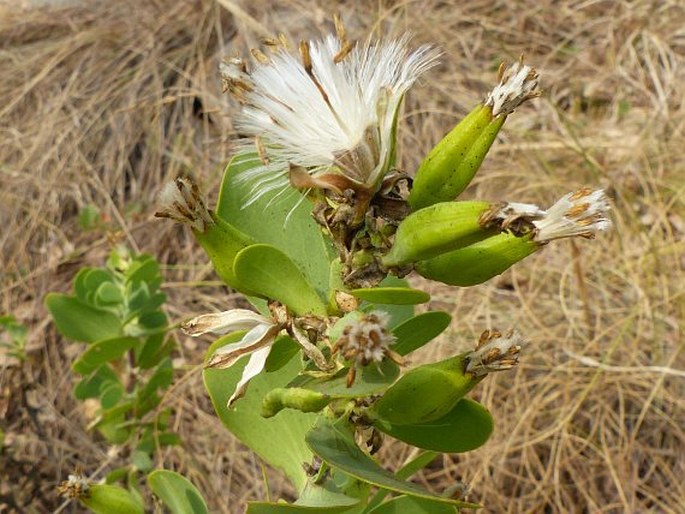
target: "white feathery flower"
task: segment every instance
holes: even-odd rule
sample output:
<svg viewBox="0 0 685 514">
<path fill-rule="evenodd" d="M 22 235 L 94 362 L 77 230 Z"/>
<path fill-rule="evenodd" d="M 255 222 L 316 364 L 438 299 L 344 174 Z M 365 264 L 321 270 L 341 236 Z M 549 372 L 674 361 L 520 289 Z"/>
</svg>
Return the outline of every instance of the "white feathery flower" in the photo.
<svg viewBox="0 0 685 514">
<path fill-rule="evenodd" d="M 220 335 L 239 330 L 249 330 L 240 341 L 228 344 L 218 349 L 206 363 L 204 367 L 224 369 L 231 366 L 244 355 L 251 354 L 250 358 L 234 391 L 227 403 L 229 408 L 238 399 L 243 396 L 250 380 L 260 373 L 263 369 L 275 339 L 283 327 L 271 319 L 245 309 L 235 309 L 221 313 L 198 316 L 182 325 L 183 331 L 192 336 L 196 336 L 207 333 L 212 333 Z"/>
<path fill-rule="evenodd" d="M 362 46 L 351 47 L 339 25 L 338 35 L 300 45 L 300 56 L 296 56 L 282 47 L 269 56 L 259 53 L 255 69 L 250 73 L 242 60 L 232 59 L 222 64 L 221 70 L 227 89 L 235 94 L 244 104 L 242 115 L 236 124 L 239 131 L 256 140 L 260 158 L 258 165 L 242 176 L 254 184 L 252 200 L 271 190 L 281 190 L 288 185 L 288 172 L 293 169 L 305 171 L 295 185 L 300 188 L 321 187 L 343 190 L 336 181 L 317 181 L 322 175 L 330 173 L 346 178 L 355 187 L 375 191 L 393 163 L 398 110 L 404 95 L 421 74 L 436 64 L 439 52 L 426 45 L 410 52 L 406 35 L 398 40 L 369 42 Z M 254 139 L 242 141 L 243 148 L 254 151 Z"/>
<path fill-rule="evenodd" d="M 610 205 L 606 195 L 602 189 L 594 190 L 586 187 L 577 191 L 569 193 L 561 198 L 551 207 L 547 210 L 545 216 L 532 222 L 537 230 L 535 240 L 542 243 L 556 239 L 575 237 L 594 238 L 596 232 L 608 230 L 612 225 L 608 215 Z"/>
</svg>

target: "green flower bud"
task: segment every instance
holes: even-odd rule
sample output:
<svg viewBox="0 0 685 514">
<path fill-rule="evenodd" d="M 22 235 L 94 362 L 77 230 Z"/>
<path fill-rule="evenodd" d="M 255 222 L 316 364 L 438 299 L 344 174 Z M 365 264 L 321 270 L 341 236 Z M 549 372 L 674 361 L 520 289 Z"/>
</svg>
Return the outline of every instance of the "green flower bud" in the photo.
<svg viewBox="0 0 685 514">
<path fill-rule="evenodd" d="M 484 103 L 477 106 L 431 150 L 418 169 L 408 201 L 414 211 L 436 203 L 453 200 L 469 185 L 498 134 L 508 115 L 519 105 L 527 99 L 537 96 L 538 75 L 535 70 L 519 62 L 508 67 L 500 66 L 499 83 L 488 96 Z"/>
<path fill-rule="evenodd" d="M 189 225 L 192 229 L 194 235 L 209 257 L 217 273 L 226 284 L 237 289 L 241 289 L 233 271 L 233 264 L 236 256 L 241 250 L 254 243 L 252 239 L 222 219 L 217 217 L 215 213 L 207 208 L 195 183 L 186 178 L 180 178 L 166 184 L 159 195 L 160 210 L 154 214 L 158 217 L 165 217 Z"/>
<path fill-rule="evenodd" d="M 68 479 L 60 484 L 57 489 L 60 494 L 70 499 L 76 499 L 96 514 L 144 514 L 144 506 L 137 497 L 127 490 L 119 486 L 108 484 L 93 484 L 80 474 L 71 474 Z"/>
<path fill-rule="evenodd" d="M 303 412 L 319 412 L 331 402 L 334 398 L 322 393 L 302 388 L 276 388 L 268 392 L 263 400 L 262 405 L 261 415 L 266 418 L 274 416 L 283 409 L 288 408 L 299 410 Z"/>
<path fill-rule="evenodd" d="M 79 499 L 83 504 L 96 514 L 144 514 L 144 508 L 137 498 L 127 490 L 119 486 L 107 484 L 97 484 L 91 486 L 86 497 Z"/>
</svg>

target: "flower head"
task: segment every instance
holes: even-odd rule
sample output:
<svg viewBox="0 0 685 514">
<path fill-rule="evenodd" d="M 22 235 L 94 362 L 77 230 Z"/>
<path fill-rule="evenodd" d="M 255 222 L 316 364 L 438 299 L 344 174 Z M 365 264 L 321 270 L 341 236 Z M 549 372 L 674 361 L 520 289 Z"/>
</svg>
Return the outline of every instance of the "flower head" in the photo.
<svg viewBox="0 0 685 514">
<path fill-rule="evenodd" d="M 605 193 L 602 189 L 594 190 L 587 188 L 583 188 L 573 192 L 569 193 L 560 198 L 553 206 L 546 210 L 532 204 L 509 202 L 494 205 L 480 217 L 479 221 L 482 227 L 494 227 L 520 235 L 533 232 L 535 241 L 543 245 L 552 240 L 573 237 L 593 238 L 598 231 L 608 230 L 611 226 L 611 222 L 608 216 L 610 205 Z"/>
<path fill-rule="evenodd" d="M 402 358 L 389 348 L 395 341 L 395 337 L 387 328 L 390 317 L 385 311 L 374 311 L 363 315 L 346 326 L 334 346 L 334 352 L 340 352 L 344 358 L 352 361 L 347 379 L 349 388 L 354 381 L 356 374 L 356 368 L 369 365 L 371 363 L 379 364 L 387 357 L 401 364 Z"/>
<path fill-rule="evenodd" d="M 254 53 L 257 63 L 251 73 L 243 60 L 233 58 L 222 63 L 221 70 L 225 85 L 244 105 L 242 115 L 237 122 L 238 130 L 250 138 L 243 145 L 252 147 L 256 137 L 260 163 L 243 176 L 254 183 L 254 198 L 271 190 L 287 187 L 289 171 L 296 170 L 295 186 L 303 188 L 319 187 L 343 191 L 349 187 L 341 187 L 340 178 L 346 179 L 342 185 L 375 190 L 393 163 L 397 115 L 403 96 L 421 74 L 436 64 L 437 52 L 426 45 L 410 52 L 407 36 L 398 40 L 368 42 L 362 46 L 354 46 L 348 41 L 341 24 L 336 22 L 337 37 L 332 35 L 323 40 L 300 43 L 299 55 L 293 55 L 283 37 L 269 56 L 259 52 Z"/>
<path fill-rule="evenodd" d="M 485 101 L 485 105 L 491 106 L 492 110 L 493 116 L 497 116 L 501 114 L 506 116 L 513 112 L 518 106 L 527 100 L 541 95 L 540 91 L 537 89 L 539 74 L 535 69 L 529 66 L 523 64 L 523 58 L 519 61 L 508 66 L 502 63 L 499 70 L 499 83 L 489 94 Z"/>
<path fill-rule="evenodd" d="M 196 183 L 186 178 L 178 178 L 165 184 L 160 191 L 158 197 L 159 210 L 155 214 L 156 217 L 169 218 L 188 225 L 201 233 L 205 232 L 208 226 L 214 223 L 210 213 L 206 206 L 199 189 Z"/>
<path fill-rule="evenodd" d="M 569 193 L 561 198 L 551 207 L 546 211 L 546 215 L 540 219 L 532 222 L 537 230 L 535 238 L 537 242 L 545 242 L 560 238 L 575 237 L 594 238 L 596 232 L 608 230 L 611 226 L 611 222 L 607 215 L 610 207 L 607 197 L 603 190 L 593 190 L 589 188 L 585 188 Z"/>
<path fill-rule="evenodd" d="M 201 315 L 183 324 L 182 328 L 187 335 L 196 336 L 207 333 L 221 335 L 240 330 L 248 330 L 240 341 L 220 347 L 208 361 L 205 367 L 223 369 L 231 366 L 242 356 L 251 354 L 249 361 L 246 365 L 233 393 L 227 402 L 228 408 L 239 398 L 243 396 L 250 380 L 261 372 L 264 368 L 273 343 L 283 327 L 273 320 L 245 309 L 236 309 L 220 313 Z"/>
<path fill-rule="evenodd" d="M 474 351 L 470 352 L 466 358 L 467 362 L 466 371 L 477 377 L 485 375 L 491 372 L 507 370 L 515 366 L 519 360 L 519 353 L 525 342 L 521 335 L 517 332 L 513 330 L 509 330 L 503 334 L 495 330 L 485 330 L 481 335 Z"/>
</svg>

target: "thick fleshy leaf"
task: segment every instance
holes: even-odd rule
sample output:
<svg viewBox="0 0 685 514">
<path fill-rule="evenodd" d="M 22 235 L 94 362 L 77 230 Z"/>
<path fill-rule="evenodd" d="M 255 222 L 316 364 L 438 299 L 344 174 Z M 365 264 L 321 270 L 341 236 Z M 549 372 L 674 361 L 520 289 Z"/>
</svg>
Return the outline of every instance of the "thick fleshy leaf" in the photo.
<svg viewBox="0 0 685 514">
<path fill-rule="evenodd" d="M 95 295 L 95 300 L 97 304 L 104 305 L 120 304 L 124 299 L 121 288 L 112 282 L 103 282 L 97 289 Z"/>
<path fill-rule="evenodd" d="M 262 401 L 267 392 L 276 387 L 283 387 L 301 370 L 301 359 L 297 354 L 285 365 L 270 373 L 263 372 L 252 380 L 245 396 L 236 402 L 230 411 L 225 404 L 233 393 L 242 373 L 248 358 L 244 357 L 228 369 L 205 369 L 203 373 L 204 381 L 215 410 L 224 424 L 232 433 L 265 461 L 271 465 L 282 470 L 293 484 L 297 490 L 301 490 L 307 482 L 307 476 L 302 465 L 312 460 L 312 454 L 304 442 L 304 436 L 313 425 L 317 415 L 291 411 L 284 411 L 274 418 L 265 419 L 260 414 Z M 239 332 L 222 338 L 222 344 L 239 341 L 245 332 Z M 208 351 L 209 356 L 216 349 L 213 344 Z"/>
<path fill-rule="evenodd" d="M 311 217 L 311 204 L 295 190 L 276 197 L 276 191 L 266 193 L 248 205 L 244 205 L 253 199 L 252 188 L 253 184 L 240 178 L 242 174 L 260 163 L 255 153 L 248 153 L 235 156 L 225 170 L 216 211 L 217 215 L 257 241 L 273 245 L 288 255 L 305 276 L 307 281 L 324 298 L 328 298 L 329 278 L 329 267 L 334 253 L 330 244 L 324 237 L 320 228 Z"/>
<path fill-rule="evenodd" d="M 131 337 L 118 337 L 120 338 L 108 339 L 103 341 L 99 341 L 88 346 L 85 352 L 81 354 L 77 360 L 73 363 L 72 368 L 75 372 L 84 375 L 90 373 L 105 363 L 111 361 L 119 359 L 129 350 L 139 343 L 138 339 Z"/>
<path fill-rule="evenodd" d="M 202 496 L 196 487 L 189 481 L 178 473 L 166 470 L 156 470 L 149 474 L 147 480 L 149 487 L 154 493 L 171 512 L 173 514 L 208 514 L 207 506 Z"/>
<path fill-rule="evenodd" d="M 457 511 L 455 506 L 447 504 L 409 496 L 402 496 L 392 499 L 369 511 L 369 514 L 455 514 Z"/>
<path fill-rule="evenodd" d="M 353 506 L 342 506 L 338 505 L 322 506 L 307 506 L 295 504 L 258 502 L 249 502 L 246 514 L 338 514 L 355 514 L 361 512 L 360 508 Z"/>
<path fill-rule="evenodd" d="M 418 315 L 404 322 L 393 329 L 393 333 L 396 337 L 396 341 L 392 348 L 393 350 L 401 355 L 406 355 L 416 350 L 432 340 L 445 330 L 449 325 L 451 321 L 451 317 L 448 313 L 441 311 L 430 311 Z"/>
<path fill-rule="evenodd" d="M 366 454 L 358 448 L 346 427 L 331 424 L 328 420 L 323 420 L 305 436 L 307 443 L 313 452 L 330 465 L 362 481 L 384 489 L 407 495 L 441 502 L 461 507 L 468 507 L 477 508 L 477 505 L 439 496 L 432 493 L 413 483 L 400 480 L 390 472 L 382 468 Z"/>
<path fill-rule="evenodd" d="M 463 397 L 448 414 L 439 419 L 426 423 L 414 425 L 391 425 L 380 422 L 376 425 L 378 429 L 395 438 L 417 447 L 429 450 L 447 453 L 456 453 L 470 451 L 483 445 L 491 435 L 493 428 L 493 419 L 488 410 L 476 401 Z"/>
<path fill-rule="evenodd" d="M 173 338 L 166 339 L 164 334 L 154 334 L 147 337 L 142 345 L 137 351 L 136 361 L 138 366 L 143 369 L 148 369 L 155 366 L 173 350 L 175 346 L 175 342 Z"/>
<path fill-rule="evenodd" d="M 406 480 L 435 460 L 439 454 L 435 452 L 425 451 L 403 465 L 395 474 L 396 478 Z M 388 491 L 380 488 L 368 503 L 363 513 L 369 512 L 381 504 L 386 496 L 390 493 Z"/>
<path fill-rule="evenodd" d="M 49 293 L 45 299 L 45 304 L 53 317 L 60 333 L 68 339 L 85 342 L 91 342 L 123 336 L 120 320 L 110 312 L 95 308 L 72 297 L 57 293 Z"/>
<path fill-rule="evenodd" d="M 118 377 L 109 366 L 103 366 L 98 369 L 77 383 L 74 389 L 74 395 L 77 399 L 82 400 L 99 397 L 106 384 L 109 382 L 118 382 Z"/>
<path fill-rule="evenodd" d="M 354 384 L 348 388 L 346 382 L 347 368 L 337 373 L 335 377 L 327 380 L 308 377 L 297 377 L 290 385 L 294 387 L 301 387 L 323 393 L 335 398 L 356 398 L 380 393 L 387 389 L 399 376 L 399 366 L 386 358 L 378 367 L 372 364 L 365 367 L 357 374 Z"/>
<path fill-rule="evenodd" d="M 256 244 L 248 247 L 238 253 L 234 263 L 234 271 L 241 284 L 250 290 L 281 302 L 297 314 L 302 315 L 310 313 L 320 315 L 326 315 L 326 307 L 322 300 L 293 262 L 287 255 L 274 246 L 265 244 Z"/>
<path fill-rule="evenodd" d="M 107 270 L 96 268 L 84 268 L 79 271 L 74 280 L 74 291 L 78 299 L 85 303 L 93 304 L 95 292 L 104 283 L 112 283 L 113 279 L 112 275 Z"/>
<path fill-rule="evenodd" d="M 360 504 L 360 500 L 315 484 L 309 481 L 295 503 L 291 504 L 280 502 L 276 503 L 264 502 L 248 502 L 247 514 L 314 514 L 318 513 L 327 514 L 357 514 L 362 512 L 364 506 Z"/>
<path fill-rule="evenodd" d="M 367 311 L 379 309 L 384 311 L 390 314 L 390 318 L 389 328 L 393 328 L 414 316 L 414 305 L 383 304 L 372 302 L 362 302 L 362 310 Z M 387 288 L 396 287 L 404 288 L 408 287 L 408 281 L 392 276 L 387 276 L 381 283 L 379 287 Z"/>
<path fill-rule="evenodd" d="M 286 335 L 282 335 L 277 337 L 273 345 L 270 353 L 265 365 L 265 372 L 273 372 L 279 370 L 289 362 L 294 356 L 299 354 L 300 347 L 293 339 Z"/>
<path fill-rule="evenodd" d="M 401 305 L 414 305 L 424 303 L 430 301 L 430 295 L 423 291 L 407 287 L 378 287 L 372 288 L 355 289 L 349 292 L 358 299 L 378 304 Z"/>
</svg>

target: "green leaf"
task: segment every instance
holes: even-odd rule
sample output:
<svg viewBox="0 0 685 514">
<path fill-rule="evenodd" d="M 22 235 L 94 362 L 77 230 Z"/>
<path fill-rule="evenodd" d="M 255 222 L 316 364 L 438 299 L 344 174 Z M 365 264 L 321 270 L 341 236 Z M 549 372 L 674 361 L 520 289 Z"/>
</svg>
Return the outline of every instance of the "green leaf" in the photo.
<svg viewBox="0 0 685 514">
<path fill-rule="evenodd" d="M 393 350 L 401 355 L 406 355 L 416 350 L 432 340 L 445 330 L 449 325 L 451 321 L 451 317 L 448 313 L 441 311 L 430 311 L 418 315 L 404 322 L 393 329 L 393 333 L 396 337 L 396 341 L 392 348 Z"/>
<path fill-rule="evenodd" d="M 269 298 L 277 300 L 299 315 L 309 314 L 326 315 L 326 306 L 290 258 L 276 247 L 265 244 L 256 244 L 248 247 L 238 253 L 234 263 L 234 271 L 241 284 L 248 289 Z"/>
<path fill-rule="evenodd" d="M 373 514 L 454 514 L 458 512 L 455 506 L 419 498 L 408 496 L 400 496 L 382 504 L 368 513 Z"/>
<path fill-rule="evenodd" d="M 294 387 L 301 387 L 323 393 L 335 398 L 356 398 L 380 393 L 386 390 L 399 376 L 399 367 L 389 359 L 384 359 L 379 366 L 371 365 L 364 367 L 361 372 L 357 374 L 354 384 L 348 388 L 346 382 L 347 368 L 340 370 L 335 377 L 328 379 L 316 379 L 304 376 L 297 377 L 289 386 Z"/>
<path fill-rule="evenodd" d="M 307 476 L 302 465 L 311 461 L 312 455 L 304 441 L 304 436 L 313 425 L 317 415 L 287 410 L 272 418 L 266 419 L 260 415 L 262 401 L 267 392 L 274 388 L 283 387 L 302 369 L 299 353 L 291 359 L 287 364 L 276 371 L 260 374 L 251 380 L 245 396 L 236 402 L 230 410 L 226 407 L 226 402 L 233 392 L 247 361 L 246 356 L 228 369 L 205 369 L 203 373 L 204 381 L 216 412 L 226 427 L 241 441 L 269 464 L 283 471 L 298 491 L 307 483 Z M 221 337 L 221 344 L 227 344 L 238 341 L 243 337 L 244 331 Z M 212 345 L 206 355 L 210 355 L 214 350 Z"/>
<path fill-rule="evenodd" d="M 343 513 L 348 514 L 359 514 L 363 508 L 358 498 L 354 498 L 341 493 L 329 482 L 324 485 L 317 485 L 309 481 L 306 486 L 294 504 L 285 503 L 281 501 L 277 503 L 263 502 L 248 502 L 247 514 L 314 514 L 318 513 L 333 514 Z"/>
<path fill-rule="evenodd" d="M 324 237 L 320 228 L 311 217 L 311 204 L 295 191 L 279 195 L 280 191 L 269 191 L 255 200 L 253 191 L 254 183 L 240 176 L 262 163 L 256 153 L 244 153 L 235 156 L 229 164 L 224 174 L 218 203 L 216 209 L 217 215 L 257 241 L 273 245 L 285 253 L 303 273 L 308 283 L 324 298 L 328 298 L 329 276 L 329 268 L 333 253 L 331 245 Z M 245 205 L 251 200 L 251 205 Z"/>
<path fill-rule="evenodd" d="M 76 384 L 74 391 L 75 398 L 79 400 L 84 400 L 90 398 L 98 398 L 105 382 L 114 382 L 118 380 L 117 376 L 109 366 L 102 366 L 91 374 L 90 376 L 86 377 Z"/>
<path fill-rule="evenodd" d="M 357 298 L 378 304 L 401 305 L 412 305 L 424 303 L 430 301 L 430 295 L 423 291 L 406 287 L 378 287 L 374 288 L 354 289 L 349 292 Z"/>
<path fill-rule="evenodd" d="M 286 335 L 282 335 L 276 338 L 265 364 L 265 372 L 273 372 L 279 370 L 284 366 L 294 357 L 300 353 L 300 347 L 293 339 Z"/>
<path fill-rule="evenodd" d="M 156 393 L 158 389 L 166 389 L 171 383 L 173 379 L 173 366 L 170 357 L 166 357 L 157 367 L 148 381 L 141 389 L 137 391 L 136 398 L 137 403 L 136 408 L 136 412 L 139 417 L 150 411 L 158 405 L 160 400 Z"/>
<path fill-rule="evenodd" d="M 106 270 L 99 268 L 85 268 L 88 270 L 82 275 L 82 280 L 78 280 L 80 273 L 75 281 L 74 287 L 79 299 L 87 303 L 92 304 L 94 303 L 96 292 L 101 285 L 105 283 L 111 283 L 114 281 L 114 277 Z"/>
<path fill-rule="evenodd" d="M 96 205 L 92 204 L 88 204 L 83 207 L 79 213 L 78 219 L 80 227 L 85 231 L 90 230 L 96 228 L 101 220 L 100 211 Z"/>
<path fill-rule="evenodd" d="M 116 405 L 123 396 L 124 392 L 123 386 L 117 381 L 108 381 L 103 383 L 100 391 L 99 398 L 103 409 L 110 409 L 116 406 Z"/>
<path fill-rule="evenodd" d="M 138 325 L 144 329 L 151 331 L 166 326 L 167 322 L 167 318 L 163 311 L 153 311 L 152 312 L 148 312 L 141 315 L 138 320 Z"/>
<path fill-rule="evenodd" d="M 127 272 L 126 282 L 135 285 L 141 282 L 147 283 L 150 290 L 155 291 L 162 284 L 162 278 L 160 274 L 158 262 L 152 257 L 148 255 L 143 254 L 136 257 Z"/>
<path fill-rule="evenodd" d="M 355 513 L 360 512 L 358 508 L 351 506 L 338 505 L 336 506 L 307 506 L 295 504 L 258 502 L 248 502 L 247 514 L 330 514 Z"/>
<path fill-rule="evenodd" d="M 435 452 L 425 451 L 403 465 L 394 475 L 399 479 L 408 479 L 417 472 L 422 469 L 435 460 L 439 454 Z M 383 499 L 390 493 L 387 490 L 379 489 L 373 497 L 368 503 L 364 512 L 365 513 L 369 512 L 382 503 Z"/>
<path fill-rule="evenodd" d="M 376 310 L 378 309 L 387 312 L 391 318 L 389 325 L 391 329 L 414 316 L 414 305 L 380 304 L 363 302 L 362 309 L 365 311 Z M 408 286 L 408 281 L 392 276 L 388 276 L 381 282 L 380 287 L 401 287 L 403 288 Z"/>
<path fill-rule="evenodd" d="M 131 457 L 131 461 L 134 466 L 140 471 L 144 473 L 152 469 L 153 465 L 151 458 L 149 453 L 143 451 L 137 450 L 132 452 Z"/>
<path fill-rule="evenodd" d="M 85 303 L 89 302 L 88 301 L 88 296 L 89 290 L 87 286 L 86 279 L 87 275 L 94 269 L 85 267 L 81 268 L 74 278 L 73 287 L 76 298 Z"/>
<path fill-rule="evenodd" d="M 323 420 L 307 434 L 306 441 L 312 451 L 330 465 L 362 481 L 384 489 L 412 496 L 459 506 L 476 508 L 477 505 L 439 496 L 426 490 L 415 484 L 398 479 L 390 472 L 382 468 L 366 454 L 358 448 L 351 436 L 349 430 L 344 429 L 339 425 L 333 425 L 329 421 Z"/>
<path fill-rule="evenodd" d="M 456 453 L 470 451 L 483 445 L 491 435 L 493 428 L 493 418 L 486 408 L 477 402 L 467 398 L 462 398 L 448 414 L 437 420 L 418 425 L 391 425 L 380 422 L 376 425 L 378 429 L 395 438 L 417 447 L 429 450 L 447 453 Z"/>
<path fill-rule="evenodd" d="M 55 293 L 50 293 L 46 296 L 45 303 L 52 316 L 59 331 L 64 337 L 78 341 L 91 342 L 106 339 L 111 339 L 122 335 L 120 320 L 112 313 L 95 308 L 80 301 L 73 297 Z"/>
<path fill-rule="evenodd" d="M 95 296 L 98 304 L 108 305 L 121 303 L 124 299 L 120 288 L 112 282 L 104 282 L 97 288 Z"/>
<path fill-rule="evenodd" d="M 90 373 L 105 363 L 119 359 L 129 350 L 139 343 L 138 339 L 131 337 L 118 337 L 116 338 L 99 341 L 90 345 L 72 365 L 72 369 L 78 374 L 85 375 Z"/>
<path fill-rule="evenodd" d="M 172 514 L 207 514 L 208 510 L 204 499 L 196 487 L 189 481 L 178 473 L 166 470 L 156 470 L 149 474 L 147 479 L 148 485 L 154 493 L 170 510 Z"/>
<path fill-rule="evenodd" d="M 165 334 L 157 333 L 147 337 L 137 353 L 136 362 L 141 369 L 148 369 L 155 366 L 174 349 L 175 343 L 174 338 L 165 339 Z"/>
</svg>

